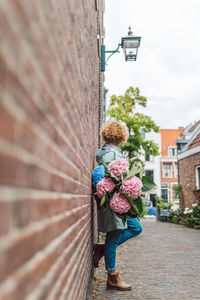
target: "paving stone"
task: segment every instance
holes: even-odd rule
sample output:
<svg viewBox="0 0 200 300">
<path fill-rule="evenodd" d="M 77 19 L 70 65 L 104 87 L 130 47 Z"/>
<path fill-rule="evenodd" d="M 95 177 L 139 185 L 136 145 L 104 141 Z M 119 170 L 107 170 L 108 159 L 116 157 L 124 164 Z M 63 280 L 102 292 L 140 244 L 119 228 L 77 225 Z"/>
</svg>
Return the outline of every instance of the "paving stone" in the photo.
<svg viewBox="0 0 200 300">
<path fill-rule="evenodd" d="M 106 282 L 107 274 L 106 274 L 103 260 L 101 261 L 100 266 L 95 273 L 96 280 L 94 285 L 93 296 L 92 300 L 107 300 L 130 299 L 134 300 L 138 299 L 143 300 L 187 300 L 200 299 L 200 231 L 174 224 L 168 223 L 158 222 L 154 219 L 146 219 L 142 221 L 143 230 L 142 234 L 128 241 L 119 247 L 117 251 L 117 266 L 116 270 L 120 272 L 121 277 L 128 283 L 132 283 L 132 291 L 125 292 L 119 291 L 106 291 Z"/>
</svg>

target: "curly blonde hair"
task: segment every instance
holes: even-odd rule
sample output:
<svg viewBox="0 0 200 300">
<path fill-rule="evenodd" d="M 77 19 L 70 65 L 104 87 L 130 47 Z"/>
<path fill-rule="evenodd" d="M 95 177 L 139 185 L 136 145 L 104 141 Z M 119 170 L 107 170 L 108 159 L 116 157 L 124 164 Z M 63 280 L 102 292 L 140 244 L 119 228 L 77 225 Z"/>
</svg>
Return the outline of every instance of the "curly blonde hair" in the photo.
<svg viewBox="0 0 200 300">
<path fill-rule="evenodd" d="M 104 141 L 109 144 L 119 145 L 125 143 L 127 140 L 129 134 L 128 133 L 127 127 L 124 125 L 119 121 L 113 120 L 108 120 L 103 126 L 100 133 Z"/>
</svg>

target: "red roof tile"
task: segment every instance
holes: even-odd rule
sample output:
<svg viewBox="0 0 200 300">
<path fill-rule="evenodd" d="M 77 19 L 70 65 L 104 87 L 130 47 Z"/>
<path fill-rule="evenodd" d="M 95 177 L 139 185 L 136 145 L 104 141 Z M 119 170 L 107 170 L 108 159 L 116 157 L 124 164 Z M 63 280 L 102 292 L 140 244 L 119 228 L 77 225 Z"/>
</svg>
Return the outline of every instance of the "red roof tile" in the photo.
<svg viewBox="0 0 200 300">
<path fill-rule="evenodd" d="M 196 147 L 200 145 L 200 132 L 197 136 L 188 147 L 187 149 L 189 150 L 190 149 Z"/>
</svg>

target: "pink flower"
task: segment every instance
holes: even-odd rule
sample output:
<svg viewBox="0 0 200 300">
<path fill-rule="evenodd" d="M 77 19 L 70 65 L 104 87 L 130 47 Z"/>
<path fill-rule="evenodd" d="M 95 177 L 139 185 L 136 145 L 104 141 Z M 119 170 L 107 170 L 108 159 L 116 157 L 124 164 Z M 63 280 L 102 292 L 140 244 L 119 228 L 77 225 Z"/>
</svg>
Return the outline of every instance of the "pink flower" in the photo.
<svg viewBox="0 0 200 300">
<path fill-rule="evenodd" d="M 109 164 L 107 168 L 107 172 L 111 174 L 111 173 L 119 179 L 121 179 L 121 177 L 124 172 L 128 173 L 129 171 L 129 162 L 125 159 L 119 159 L 115 160 L 110 163 Z"/>
<path fill-rule="evenodd" d="M 142 188 L 142 182 L 138 177 L 134 176 L 130 178 L 125 180 L 122 185 L 122 192 L 123 192 L 130 196 L 134 199 L 137 199 L 140 194 L 141 196 Z"/>
<path fill-rule="evenodd" d="M 128 212 L 131 207 L 130 203 L 128 201 L 124 196 L 119 193 L 114 193 L 114 194 L 110 201 L 110 208 L 115 212 L 121 214 Z"/>
<path fill-rule="evenodd" d="M 113 188 L 114 190 L 115 185 L 112 179 L 110 178 L 104 177 L 106 178 L 104 178 L 100 181 L 98 183 L 96 187 L 96 191 L 97 191 L 98 198 L 103 198 L 103 197 L 106 193 L 107 192 L 112 192 Z"/>
</svg>

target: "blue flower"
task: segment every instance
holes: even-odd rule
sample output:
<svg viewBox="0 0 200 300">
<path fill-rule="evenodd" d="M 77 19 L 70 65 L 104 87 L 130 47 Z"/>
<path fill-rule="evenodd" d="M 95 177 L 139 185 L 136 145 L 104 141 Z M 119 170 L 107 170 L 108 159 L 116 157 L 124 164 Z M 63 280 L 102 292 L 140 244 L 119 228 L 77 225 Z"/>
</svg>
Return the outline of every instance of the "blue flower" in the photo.
<svg viewBox="0 0 200 300">
<path fill-rule="evenodd" d="M 92 183 L 95 188 L 97 184 L 101 179 L 103 179 L 105 176 L 106 171 L 104 166 L 102 165 L 100 165 L 94 169 L 92 173 L 92 179 L 93 179 Z"/>
</svg>

